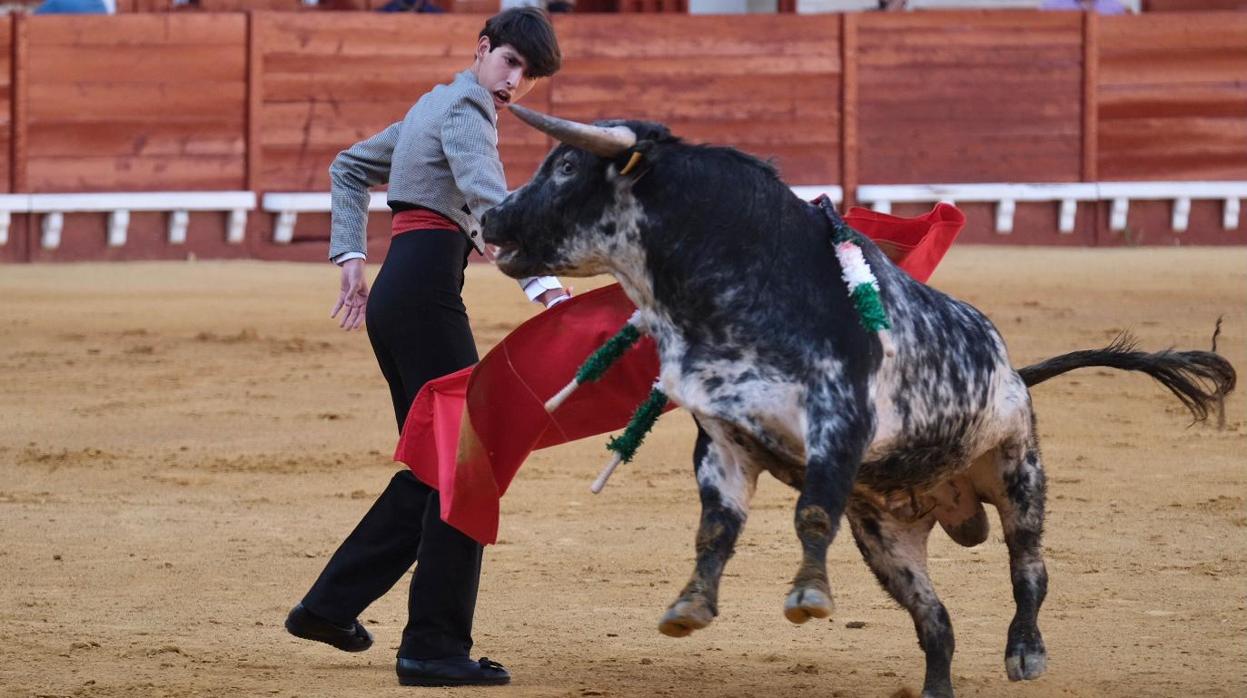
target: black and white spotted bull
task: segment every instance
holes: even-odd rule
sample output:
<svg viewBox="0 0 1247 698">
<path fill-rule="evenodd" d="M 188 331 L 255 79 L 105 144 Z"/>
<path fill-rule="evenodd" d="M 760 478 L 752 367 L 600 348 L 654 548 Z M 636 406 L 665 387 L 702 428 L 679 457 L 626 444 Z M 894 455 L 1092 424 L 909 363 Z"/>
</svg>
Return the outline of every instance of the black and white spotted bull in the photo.
<svg viewBox="0 0 1247 698">
<path fill-rule="evenodd" d="M 893 356 L 854 313 L 831 242 L 831 224 L 826 213 L 793 195 L 771 166 L 734 149 L 684 143 L 659 124 L 632 121 L 582 125 L 512 107 L 521 118 L 560 140 L 531 181 L 486 215 L 484 239 L 499 248 L 498 265 L 509 276 L 613 274 L 639 309 L 642 327 L 658 342 L 662 389 L 695 417 L 698 429 L 694 460 L 702 507 L 693 576 L 659 622 L 662 633 L 681 637 L 707 625 L 717 616 L 719 580 L 746 518 L 758 475 L 765 470 L 799 491 L 794 522 L 804 556 L 784 605 L 784 615 L 795 624 L 832 614 L 832 594 L 826 570 L 826 552 L 845 514 L 859 549 L 885 590 L 911 614 L 926 661 L 924 696 L 952 696 L 950 665 L 955 643 L 949 617 L 931 584 L 926 561 L 927 538 L 936 522 L 957 542 L 969 547 L 987 540 L 989 525 L 983 502 L 996 506 L 1007 545 L 1016 611 L 1006 636 L 1005 665 L 1010 680 L 1037 678 L 1045 669 L 1046 653 L 1036 619 L 1048 585 L 1041 545 L 1045 500 L 1045 480 L 1028 386 L 1077 367 L 1105 366 L 1146 372 L 1174 392 L 1199 418 L 1235 384 L 1235 371 L 1211 351 L 1138 353 L 1125 343 L 1069 354 L 1015 371 L 998 330 L 980 311 L 910 278 L 869 241 L 862 244 L 892 323 Z"/>
</svg>

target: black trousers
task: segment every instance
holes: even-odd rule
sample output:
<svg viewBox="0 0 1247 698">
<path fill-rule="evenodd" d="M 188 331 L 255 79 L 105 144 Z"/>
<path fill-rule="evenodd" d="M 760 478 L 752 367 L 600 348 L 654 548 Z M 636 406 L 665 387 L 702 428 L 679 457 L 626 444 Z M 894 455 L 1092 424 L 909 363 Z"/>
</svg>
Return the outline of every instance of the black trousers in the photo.
<svg viewBox="0 0 1247 698">
<path fill-rule="evenodd" d="M 369 605 L 389 590 L 415 562 L 409 593 L 408 619 L 397 656 L 422 660 L 467 655 L 472 645 L 471 631 L 480 573 L 482 546 L 441 520 L 438 493 L 405 470 L 399 471 L 330 560 L 302 602 L 314 614 L 341 625 L 349 625 Z M 478 357 L 462 298 L 463 273 L 471 245 L 458 230 L 416 230 L 395 237 L 370 294 L 366 315 L 367 334 L 390 390 L 400 433 L 414 398 L 425 382 L 476 363 Z"/>
</svg>

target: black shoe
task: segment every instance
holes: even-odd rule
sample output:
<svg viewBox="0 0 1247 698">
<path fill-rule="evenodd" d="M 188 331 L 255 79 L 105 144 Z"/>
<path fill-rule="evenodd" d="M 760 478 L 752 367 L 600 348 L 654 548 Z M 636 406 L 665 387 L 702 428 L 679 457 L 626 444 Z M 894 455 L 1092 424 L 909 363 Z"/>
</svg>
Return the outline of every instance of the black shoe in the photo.
<svg viewBox="0 0 1247 698">
<path fill-rule="evenodd" d="M 466 656 L 427 660 L 401 658 L 397 658 L 396 669 L 400 685 L 436 687 L 440 686 L 503 685 L 510 682 L 510 675 L 502 665 L 483 657 L 478 662 Z"/>
<path fill-rule="evenodd" d="M 285 622 L 285 628 L 291 634 L 297 637 L 324 643 L 346 652 L 361 652 L 372 646 L 374 640 L 370 632 L 356 619 L 350 627 L 340 626 L 313 614 L 300 603 L 291 610 Z"/>
</svg>

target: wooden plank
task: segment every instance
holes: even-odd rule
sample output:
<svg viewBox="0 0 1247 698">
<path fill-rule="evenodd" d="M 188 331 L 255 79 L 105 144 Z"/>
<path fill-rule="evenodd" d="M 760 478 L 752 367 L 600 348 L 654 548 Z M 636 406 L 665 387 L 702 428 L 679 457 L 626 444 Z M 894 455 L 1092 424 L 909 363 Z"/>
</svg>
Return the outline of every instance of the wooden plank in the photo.
<svg viewBox="0 0 1247 698">
<path fill-rule="evenodd" d="M 839 75 L 833 74 L 810 76 L 776 76 L 758 77 L 738 75 L 722 75 L 693 80 L 688 80 L 677 77 L 655 79 L 637 82 L 624 78 L 616 80 L 597 79 L 569 74 L 559 78 L 560 103 L 617 100 L 624 104 L 640 101 L 704 101 L 722 104 L 779 100 L 794 102 L 815 99 L 827 101 L 834 105 L 838 98 L 840 87 Z"/>
<path fill-rule="evenodd" d="M 1173 179 L 1202 180 L 1247 180 L 1247 165 L 1243 161 L 1241 148 L 1235 152 L 1225 153 L 1205 153 L 1197 152 L 1155 155 L 1146 153 L 1130 152 L 1102 157 L 1099 168 L 1101 178 L 1119 181 L 1141 181 L 1154 180 L 1163 174 Z"/>
<path fill-rule="evenodd" d="M 358 76 L 330 73 L 297 75 L 265 73 L 263 77 L 265 103 L 335 102 L 372 102 L 387 103 L 399 99 L 409 105 L 437 85 L 446 82 L 449 78 L 420 80 L 398 76 L 382 77 Z"/>
<path fill-rule="evenodd" d="M 857 13 L 846 13 L 842 16 L 841 41 L 843 70 L 840 109 L 841 113 L 840 148 L 840 163 L 841 185 L 843 192 L 842 209 L 856 203 L 855 195 L 858 184 L 858 165 L 859 151 L 858 128 L 859 111 L 858 78 L 859 42 Z"/>
<path fill-rule="evenodd" d="M 261 169 L 262 147 L 261 120 L 265 90 L 264 73 L 264 66 L 259 37 L 262 32 L 262 27 L 269 19 L 267 14 L 252 12 L 247 14 L 246 32 L 247 42 L 247 65 L 245 123 L 245 181 L 248 189 L 259 190 L 261 186 Z"/>
<path fill-rule="evenodd" d="M 1100 18 L 1101 34 L 1099 42 L 1102 51 L 1110 54 L 1120 51 L 1132 51 L 1142 49 L 1163 53 L 1173 49 L 1186 49 L 1194 47 L 1213 48 L 1241 48 L 1247 40 L 1247 14 L 1239 12 L 1192 12 L 1179 14 L 1124 16 L 1107 16 Z"/>
<path fill-rule="evenodd" d="M 1101 51 L 1099 58 L 1099 83 L 1100 87 L 1154 85 L 1163 83 L 1194 84 L 1231 84 L 1247 77 L 1247 43 L 1242 48 L 1234 49 L 1215 48 L 1205 49 L 1174 50 L 1167 52 L 1142 51 L 1110 54 Z"/>
<path fill-rule="evenodd" d="M 1203 119 L 1181 117 L 1177 118 L 1157 118 L 1105 121 L 1101 123 L 1100 147 L 1106 155 L 1124 155 L 1134 151 L 1154 153 L 1213 152 L 1239 152 L 1245 166 L 1247 163 L 1247 120 L 1237 119 Z"/>
<path fill-rule="evenodd" d="M 953 69 L 969 67 L 1009 66 L 1030 76 L 1041 76 L 1046 72 L 1057 70 L 1077 70 L 1080 62 L 1070 60 L 1070 56 L 1077 55 L 1078 44 L 1048 46 L 1038 47 L 997 43 L 986 45 L 949 44 L 932 47 L 904 47 L 897 44 L 881 44 L 861 47 L 859 57 L 860 65 L 880 69 L 895 69 L 905 67 L 935 68 L 942 67 Z M 984 65 L 983 60 L 984 55 L 991 55 L 991 64 Z"/>
<path fill-rule="evenodd" d="M 143 191 L 166 190 L 234 190 L 244 188 L 245 163 L 243 157 L 194 157 L 162 156 L 158 157 L 55 157 L 31 158 L 29 165 L 29 188 L 34 192 Z"/>
<path fill-rule="evenodd" d="M 562 18 L 558 25 L 560 45 L 565 55 L 576 58 L 620 58 L 628 61 L 650 57 L 694 58 L 716 56 L 798 56 L 822 53 L 837 55 L 838 51 L 835 41 L 839 34 L 839 19 L 833 15 L 749 15 L 747 22 L 731 16 L 695 15 L 629 16 L 625 22 L 614 16 L 588 14 Z"/>
<path fill-rule="evenodd" d="M 71 83 L 89 81 L 107 82 L 122 76 L 130 82 L 178 82 L 185 83 L 243 81 L 246 75 L 246 52 L 239 46 L 210 47 L 206 46 L 126 46 L 117 48 L 96 46 L 75 47 L 63 46 L 48 46 L 32 52 L 28 72 L 33 83 Z"/>
<path fill-rule="evenodd" d="M 267 23 L 259 39 L 266 53 L 290 53 L 387 56 L 425 56 L 430 55 L 461 56 L 466 58 L 464 68 L 470 61 L 484 18 L 478 16 L 387 13 L 346 12 L 325 14 L 282 14 L 280 22 Z"/>
<path fill-rule="evenodd" d="M 750 56 L 706 56 L 696 60 L 659 56 L 640 57 L 627 61 L 626 76 L 638 79 L 642 76 L 676 76 L 695 77 L 719 75 L 746 75 L 750 76 L 832 74 L 841 72 L 841 56 L 836 53 L 822 52 L 810 55 L 781 57 L 772 55 Z M 617 79 L 622 74 L 619 59 L 598 57 L 588 58 L 574 57 L 565 61 L 563 70 L 570 74 Z"/>
<path fill-rule="evenodd" d="M 1168 117 L 1224 117 L 1247 118 L 1247 81 L 1240 85 L 1221 86 L 1189 85 L 1164 85 L 1163 89 L 1135 88 L 1107 88 L 1099 90 L 1097 107 L 1101 119 L 1110 120 L 1133 118 Z"/>
<path fill-rule="evenodd" d="M 1056 123 L 1063 124 L 1076 122 L 1083 116 L 1078 92 L 1072 85 L 1068 90 L 1054 91 L 1017 92 L 1013 91 L 985 95 L 983 88 L 947 92 L 940 90 L 937 94 L 874 90 L 866 103 L 859 108 L 862 118 L 895 120 L 902 122 L 932 122 L 931 109 L 939 107 L 939 121 L 959 123 L 977 121 L 990 122 Z"/>
<path fill-rule="evenodd" d="M 77 155 L 89 157 L 168 156 L 194 157 L 202 155 L 223 156 L 243 156 L 245 152 L 242 124 L 237 118 L 231 124 L 208 120 L 178 122 L 156 119 L 131 121 L 98 119 L 73 123 L 34 121 L 28 126 L 28 152 L 33 157 L 71 157 Z"/>
<path fill-rule="evenodd" d="M 0 192 L 11 192 L 15 158 L 13 150 L 13 128 L 16 102 L 13 98 L 13 84 L 15 64 L 13 59 L 14 47 L 14 30 L 17 14 L 13 13 L 10 18 L 0 20 L 0 151 L 6 159 L 6 164 L 0 168 Z"/>
<path fill-rule="evenodd" d="M 203 13 L 199 14 L 131 14 L 111 16 L 103 15 L 40 15 L 31 17 L 30 36 L 31 45 L 40 51 L 52 47 L 76 48 L 87 47 L 106 47 L 110 48 L 131 47 L 241 47 L 245 40 L 245 18 L 241 15 Z"/>
<path fill-rule="evenodd" d="M 990 41 L 990 37 L 1014 33 L 1021 35 L 1047 34 L 1066 37 L 1061 41 L 1069 41 L 1068 32 L 1081 29 L 1081 17 L 1076 13 L 979 10 L 955 11 L 890 13 L 862 13 L 860 20 L 861 41 L 865 41 L 868 33 L 883 32 L 892 35 L 894 41 L 918 45 L 924 43 L 939 43 L 940 37 L 959 36 L 971 41 Z M 1071 44 L 1079 45 L 1076 38 Z M 1015 38 L 1010 35 L 1009 44 Z"/>
<path fill-rule="evenodd" d="M 320 76 L 351 76 L 373 80 L 382 79 L 400 82 L 404 77 L 415 82 L 428 82 L 434 84 L 451 82 L 455 74 L 467 68 L 471 63 L 470 58 L 454 56 L 432 56 L 418 59 L 418 64 L 414 65 L 411 58 L 324 54 L 282 53 L 264 52 L 264 64 L 266 76 L 275 77 Z"/>
<path fill-rule="evenodd" d="M 12 66 L 11 89 L 12 109 L 10 151 L 10 170 L 9 179 L 11 192 L 28 192 L 28 168 L 26 148 L 27 136 L 27 92 L 30 80 L 29 65 L 28 32 L 29 16 L 15 13 L 12 17 Z"/>
<path fill-rule="evenodd" d="M 633 118 L 663 122 L 684 119 L 699 119 L 706 122 L 786 119 L 793 122 L 820 117 L 828 113 L 827 97 L 819 96 L 797 101 L 789 100 L 737 102 L 722 105 L 716 100 L 657 101 L 653 100 L 631 101 L 624 103 L 610 99 L 569 103 L 554 100 L 552 110 L 561 116 L 581 121 L 591 121 L 604 118 Z"/>
<path fill-rule="evenodd" d="M 1087 11 L 1084 15 L 1083 34 L 1083 91 L 1081 104 L 1082 108 L 1082 181 L 1093 182 L 1097 180 L 1098 158 L 1098 127 L 1099 117 L 1097 96 L 1099 83 L 1099 30 L 1098 13 Z"/>
<path fill-rule="evenodd" d="M 68 83 L 31 83 L 28 93 L 31 120 L 73 122 L 112 118 L 147 118 L 153 120 L 189 118 L 195 120 L 239 121 L 244 113 L 245 85 L 242 81 L 188 83 L 178 82 L 148 83 L 88 82 Z"/>
</svg>

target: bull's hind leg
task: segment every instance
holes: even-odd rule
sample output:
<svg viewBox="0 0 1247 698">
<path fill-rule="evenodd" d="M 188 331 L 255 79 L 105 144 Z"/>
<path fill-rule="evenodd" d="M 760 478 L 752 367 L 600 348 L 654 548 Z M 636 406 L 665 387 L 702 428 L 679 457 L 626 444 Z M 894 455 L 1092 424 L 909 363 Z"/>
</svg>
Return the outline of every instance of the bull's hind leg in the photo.
<svg viewBox="0 0 1247 698">
<path fill-rule="evenodd" d="M 848 516 L 856 544 L 870 568 L 886 591 L 910 613 L 926 660 L 923 698 L 951 698 L 953 694 L 950 671 L 955 645 L 951 621 L 931 582 L 927 567 L 927 541 L 935 519 L 931 514 L 916 521 L 901 521 L 859 498 L 850 503 Z"/>
<path fill-rule="evenodd" d="M 696 540 L 696 565 L 691 579 L 660 620 L 659 631 L 669 636 L 682 637 L 707 626 L 718 613 L 717 602 L 720 579 L 726 563 L 730 557 L 746 517 L 750 500 L 755 490 L 758 471 L 739 449 L 713 441 L 700 425 L 694 458 L 702 508 L 700 524 Z"/>
<path fill-rule="evenodd" d="M 1041 542 L 1043 529 L 1046 485 L 1038 444 L 1032 427 L 1028 435 L 1014 443 L 1002 445 L 998 453 L 998 482 L 993 499 L 999 513 L 1010 560 L 1010 571 L 1016 610 L 1008 632 L 1005 656 L 1005 665 L 1010 680 L 1035 679 L 1046 669 L 1046 650 L 1037 623 L 1037 614 L 1047 592 L 1047 575 L 1042 553 Z"/>
<path fill-rule="evenodd" d="M 784 615 L 790 622 L 801 624 L 812 618 L 828 618 L 834 609 L 826 568 L 826 552 L 836 533 L 849 496 L 865 446 L 867 427 L 833 415 L 812 413 L 810 419 L 814 432 L 808 440 L 806 472 L 801 494 L 798 499 L 795 517 L 796 531 L 802 546 L 802 561 L 784 605 Z M 842 405 L 843 401 L 828 401 L 827 405 Z"/>
</svg>

